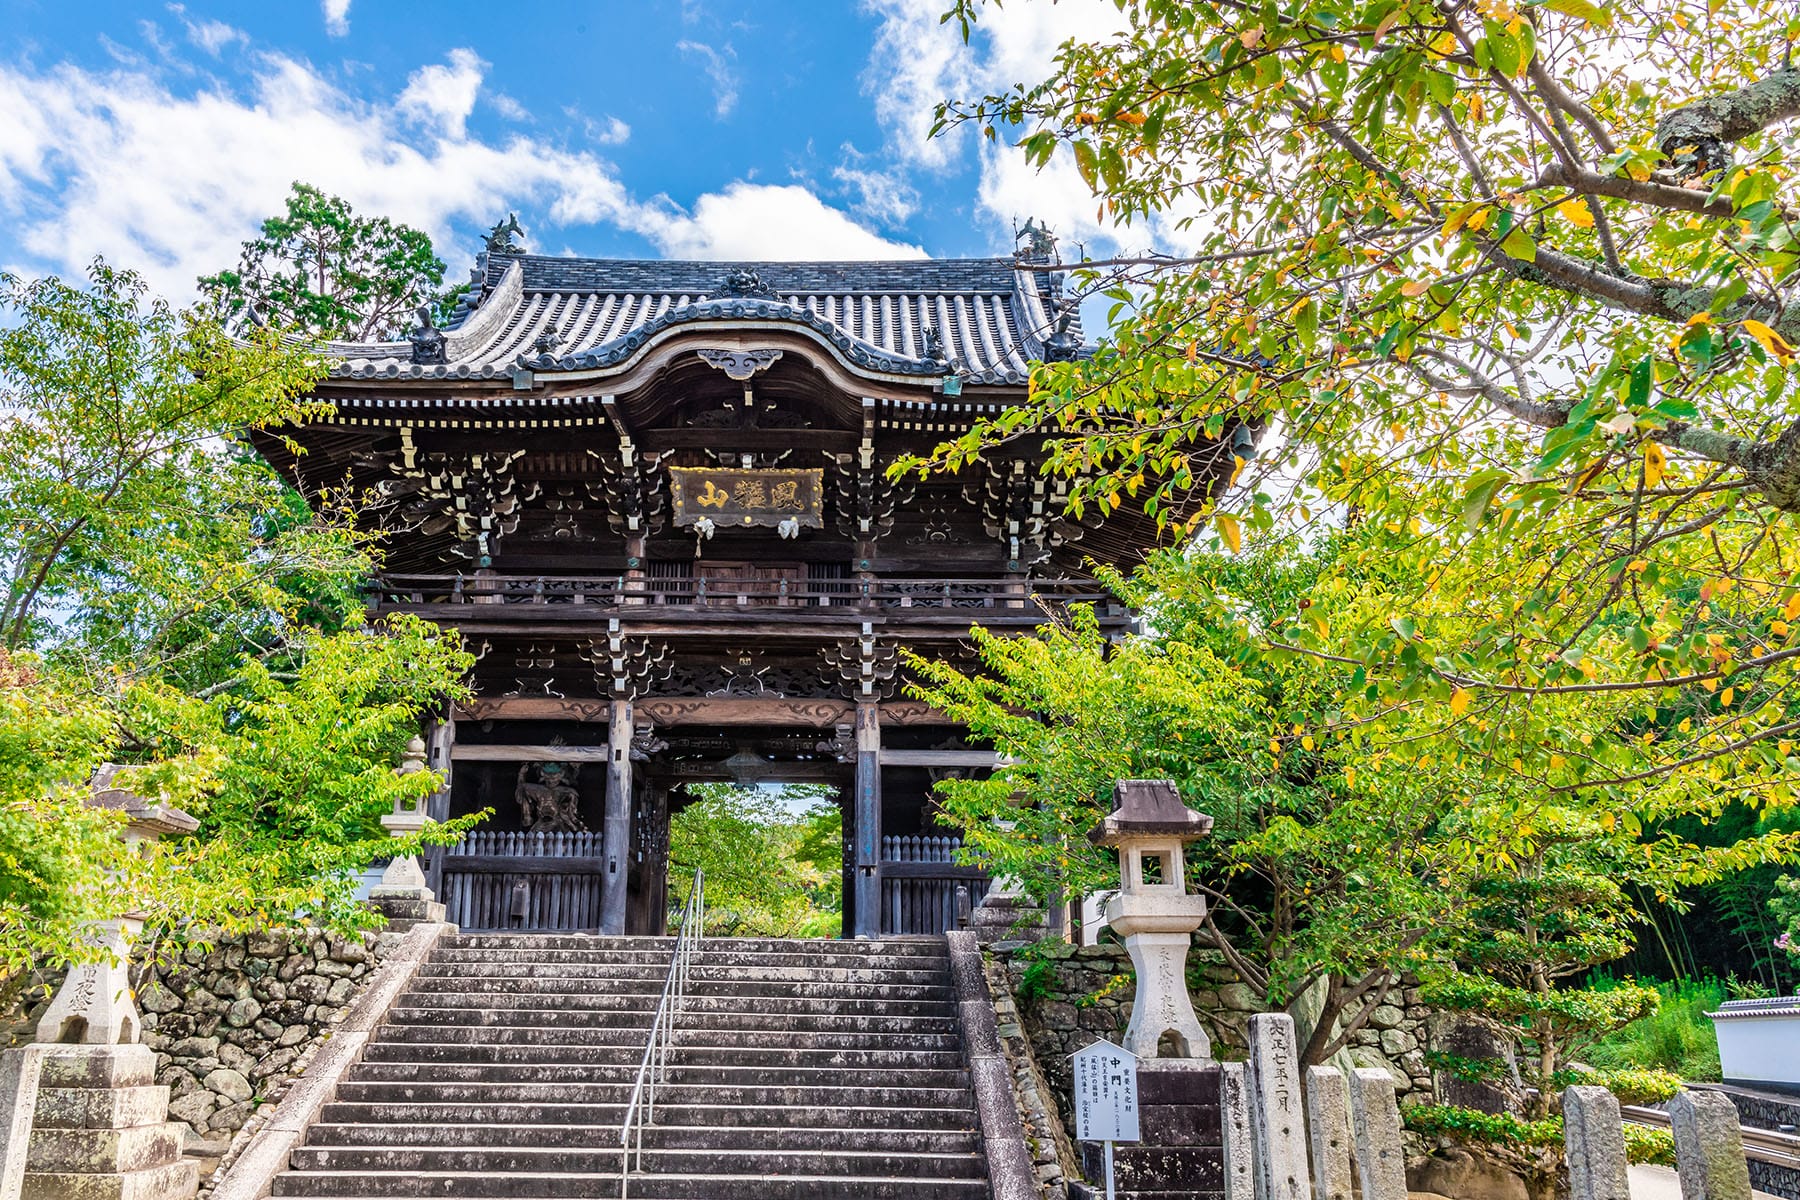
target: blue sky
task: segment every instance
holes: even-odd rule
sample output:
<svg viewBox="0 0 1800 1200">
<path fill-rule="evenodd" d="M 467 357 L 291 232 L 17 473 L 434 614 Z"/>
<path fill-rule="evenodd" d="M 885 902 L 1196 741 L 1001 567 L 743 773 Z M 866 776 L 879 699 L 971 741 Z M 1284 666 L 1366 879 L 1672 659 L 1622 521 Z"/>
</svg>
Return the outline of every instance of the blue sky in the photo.
<svg viewBox="0 0 1800 1200">
<path fill-rule="evenodd" d="M 1093 201 L 1065 161 L 1042 175 L 970 136 L 927 141 L 933 103 L 1047 75 L 1054 47 L 1067 36 L 1098 36 L 1119 19 L 1108 0 L 1011 0 L 967 47 L 938 17 L 949 0 L 646 0 L 619 2 L 401 3 L 390 0 L 201 0 L 139 4 L 92 0 L 0 0 L 0 267 L 25 273 L 74 272 L 97 253 L 145 272 L 160 291 L 183 300 L 197 274 L 223 266 L 298 178 L 431 232 L 455 276 L 467 268 L 483 227 L 516 209 L 537 251 L 638 257 L 771 258 L 977 255 L 1010 252 L 1012 221 L 1034 215 L 1097 254 L 1122 244 L 1093 223 Z"/>
</svg>

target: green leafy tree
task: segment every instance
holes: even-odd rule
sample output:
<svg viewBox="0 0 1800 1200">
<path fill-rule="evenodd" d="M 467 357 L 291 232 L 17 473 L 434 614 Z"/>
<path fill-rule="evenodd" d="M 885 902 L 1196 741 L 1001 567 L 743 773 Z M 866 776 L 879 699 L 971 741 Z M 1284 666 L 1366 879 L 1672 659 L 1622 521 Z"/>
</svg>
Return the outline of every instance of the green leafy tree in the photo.
<svg viewBox="0 0 1800 1200">
<path fill-rule="evenodd" d="M 376 818 L 398 798 L 424 795 L 442 782 L 430 772 L 398 778 L 393 767 L 421 719 L 460 694 L 470 661 L 455 639 L 419 622 L 363 627 L 357 587 L 372 563 L 347 507 L 317 513 L 234 440 L 245 428 L 303 422 L 329 410 L 305 395 L 321 369 L 312 354 L 268 332 L 234 340 L 212 318 L 150 301 L 136 276 L 96 263 L 87 286 L 6 279 L 0 328 L 0 426 L 10 451 L 0 462 L 0 566 L 5 567 L 0 660 L 0 992 L 13 988 L 27 964 L 75 961 L 97 952 L 87 932 L 94 919 L 137 910 L 153 931 L 191 922 L 228 929 L 301 917 L 344 928 L 370 919 L 349 902 L 354 873 L 396 844 L 381 837 Z M 106 761 L 128 765 L 120 784 L 184 807 L 202 819 L 201 833 L 127 854 L 114 817 L 86 807 L 92 770 Z M 434 841 L 455 836 L 456 824 L 432 831 Z"/>
<path fill-rule="evenodd" d="M 252 636 L 269 612 L 291 607 L 282 597 L 282 578 L 298 573 L 348 578 L 364 563 L 347 523 L 311 520 L 271 522 L 287 494 L 274 473 L 228 441 L 241 430 L 304 421 L 327 410 L 304 395 L 323 367 L 312 355 L 261 333 L 244 342 L 227 337 L 217 323 L 148 299 L 141 278 L 96 262 L 85 289 L 54 279 L 0 278 L 0 431 L 8 449 L 0 464 L 0 638 L 7 647 L 52 646 L 88 657 L 88 665 L 163 662 Z"/>
<path fill-rule="evenodd" d="M 1131 581 L 1102 573 L 1119 596 L 1145 611 L 1150 634 L 1109 643 L 1082 612 L 1040 637 L 1003 638 L 975 630 L 980 672 L 920 662 L 921 695 L 1016 761 L 988 781 L 941 784 L 946 810 L 975 854 L 1040 896 L 1113 887 L 1115 867 L 1084 842 L 1121 776 L 1166 776 L 1217 825 L 1193 852 L 1193 884 L 1214 900 L 1207 934 L 1247 982 L 1281 1005 L 1309 992 L 1324 1001 L 1305 1054 L 1319 1063 L 1344 1046 L 1403 974 L 1455 973 L 1482 981 L 1513 1010 L 1489 1014 L 1538 1059 L 1532 1077 L 1556 1078 L 1582 1040 L 1557 1014 L 1592 1003 L 1570 989 L 1582 972 L 1625 953 L 1644 904 L 1681 905 L 1681 890 L 1794 855 L 1793 833 L 1748 831 L 1703 842 L 1732 792 L 1703 778 L 1651 772 L 1621 790 L 1548 787 L 1521 762 L 1567 745 L 1603 760 L 1642 745 L 1648 727 L 1640 696 L 1602 689 L 1479 705 L 1468 690 L 1441 700 L 1427 688 L 1397 698 L 1375 685 L 1367 662 L 1270 646 L 1271 634 L 1298 616 L 1315 628 L 1393 627 L 1396 600 L 1443 566 L 1412 555 L 1409 534 L 1363 523 L 1311 549 L 1267 544 L 1244 554 L 1170 554 L 1154 557 Z M 1440 602 L 1456 611 L 1480 598 L 1440 591 Z"/>
<path fill-rule="evenodd" d="M 384 217 L 362 217 L 344 200 L 298 181 L 287 199 L 285 214 L 264 221 L 259 236 L 244 243 L 238 267 L 199 279 L 204 300 L 222 317 L 235 320 L 252 310 L 273 325 L 322 339 L 373 341 L 397 339 L 415 323 L 414 313 L 423 306 L 440 322 L 462 289 L 443 290 L 444 265 L 427 234 Z"/>
<path fill-rule="evenodd" d="M 708 931 L 743 936 L 832 936 L 841 922 L 840 853 L 825 854 L 821 839 L 837 806 L 821 793 L 807 814 L 796 816 L 793 801 L 824 790 L 794 784 L 781 791 L 719 783 L 688 785 L 689 802 L 670 818 L 670 881 L 677 895 L 685 900 L 695 868 L 704 869 Z"/>
<path fill-rule="evenodd" d="M 1348 716 L 1433 696 L 1497 730 L 1510 706 L 1584 696 L 1630 696 L 1640 736 L 1571 744 L 1554 730 L 1516 755 L 1520 779 L 1549 794 L 1595 790 L 1621 802 L 1654 773 L 1702 790 L 1730 779 L 1759 814 L 1793 804 L 1797 593 L 1790 525 L 1800 497 L 1792 347 L 1800 338 L 1791 214 L 1784 198 L 1793 144 L 1792 10 L 1774 3 L 1613 5 L 1435 0 L 1317 0 L 1263 7 L 1146 0 L 1122 6 L 1119 37 L 1064 45 L 1049 80 L 943 109 L 943 124 L 974 123 L 1039 165 L 1067 153 L 1110 217 L 1177 235 L 1189 252 L 1077 266 L 1075 279 L 1112 297 L 1109 338 L 1092 358 L 1037 369 L 1030 403 L 987 422 L 917 466 L 959 466 L 998 441 L 1049 434 L 1047 469 L 1079 478 L 1078 508 L 1143 505 L 1179 529 L 1205 520 L 1217 548 L 1362 520 L 1401 535 L 1389 552 L 1435 568 L 1403 571 L 1383 620 L 1324 626 L 1296 611 L 1265 640 L 1361 668 Z"/>
</svg>

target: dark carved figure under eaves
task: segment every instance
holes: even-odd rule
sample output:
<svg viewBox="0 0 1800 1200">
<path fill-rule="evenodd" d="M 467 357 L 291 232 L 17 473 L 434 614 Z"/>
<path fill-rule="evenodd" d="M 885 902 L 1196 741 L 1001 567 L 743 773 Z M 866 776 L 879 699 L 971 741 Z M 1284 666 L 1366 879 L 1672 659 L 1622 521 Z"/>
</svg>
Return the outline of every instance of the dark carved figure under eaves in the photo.
<svg viewBox="0 0 1800 1200">
<path fill-rule="evenodd" d="M 522 825 L 527 831 L 537 833 L 582 831 L 586 828 L 579 815 L 579 793 L 576 786 L 580 765 L 554 762 L 524 764 L 520 767 L 515 794 Z"/>
</svg>

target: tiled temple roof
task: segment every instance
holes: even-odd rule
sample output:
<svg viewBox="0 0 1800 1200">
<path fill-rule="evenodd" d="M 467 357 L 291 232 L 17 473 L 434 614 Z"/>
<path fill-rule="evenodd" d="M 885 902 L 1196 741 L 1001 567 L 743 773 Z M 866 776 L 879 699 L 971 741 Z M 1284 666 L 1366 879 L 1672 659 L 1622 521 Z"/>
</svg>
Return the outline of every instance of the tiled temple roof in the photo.
<svg viewBox="0 0 1800 1200">
<path fill-rule="evenodd" d="M 654 335 L 679 325 L 748 320 L 803 327 L 826 339 L 851 366 L 878 374 L 936 379 L 953 372 L 970 384 L 1023 385 L 1032 360 L 1076 354 L 1083 339 L 1077 315 L 1065 310 L 1051 274 L 1024 270 L 1011 258 L 861 262 L 722 262 L 589 259 L 494 253 L 479 259 L 470 295 L 444 330 L 414 335 L 415 341 L 327 344 L 337 379 L 505 379 L 521 368 L 541 372 L 605 369 L 625 362 Z"/>
</svg>

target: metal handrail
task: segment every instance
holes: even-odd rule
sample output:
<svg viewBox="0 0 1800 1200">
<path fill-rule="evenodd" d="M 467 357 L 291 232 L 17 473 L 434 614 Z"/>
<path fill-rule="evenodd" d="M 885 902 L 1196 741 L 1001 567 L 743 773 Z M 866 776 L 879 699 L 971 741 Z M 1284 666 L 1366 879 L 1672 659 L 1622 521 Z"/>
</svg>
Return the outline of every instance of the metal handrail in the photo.
<svg viewBox="0 0 1800 1200">
<path fill-rule="evenodd" d="M 703 870 L 696 868 L 692 886 L 682 912 L 679 931 L 659 1004 L 648 1033 L 646 1046 L 622 1120 L 620 1131 L 620 1200 L 627 1200 L 629 1173 L 642 1168 L 643 1127 L 653 1122 L 657 1088 L 664 1083 L 669 1056 L 674 1044 L 675 1018 L 683 1011 L 693 960 L 704 937 L 705 907 Z"/>
</svg>

